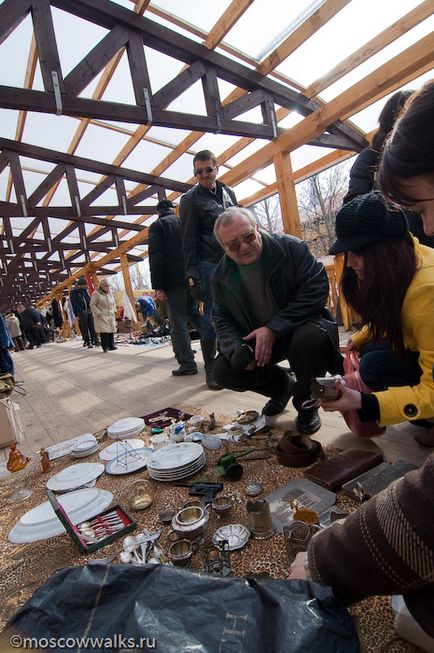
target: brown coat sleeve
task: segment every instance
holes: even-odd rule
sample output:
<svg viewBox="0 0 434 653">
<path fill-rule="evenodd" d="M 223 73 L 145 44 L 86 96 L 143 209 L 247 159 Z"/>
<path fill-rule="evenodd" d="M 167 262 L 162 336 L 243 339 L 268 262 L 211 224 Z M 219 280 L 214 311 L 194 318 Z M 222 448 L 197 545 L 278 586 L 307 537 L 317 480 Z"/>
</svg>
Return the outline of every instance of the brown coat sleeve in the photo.
<svg viewBox="0 0 434 653">
<path fill-rule="evenodd" d="M 362 506 L 347 518 L 343 524 L 336 524 L 319 534 L 311 541 L 308 552 L 309 568 L 313 580 L 330 585 L 336 596 L 346 603 L 352 603 L 372 595 L 400 593 L 404 595 L 407 606 L 415 619 L 430 635 L 434 635 L 434 453 L 420 469 L 411 472 Z"/>
</svg>

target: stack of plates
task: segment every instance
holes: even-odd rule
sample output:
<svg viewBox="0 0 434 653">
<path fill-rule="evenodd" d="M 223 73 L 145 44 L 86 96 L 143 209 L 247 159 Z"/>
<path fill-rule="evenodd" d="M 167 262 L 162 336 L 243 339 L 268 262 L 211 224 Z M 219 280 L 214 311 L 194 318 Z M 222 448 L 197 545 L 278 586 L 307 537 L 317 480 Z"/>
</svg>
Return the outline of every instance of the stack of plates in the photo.
<svg viewBox="0 0 434 653">
<path fill-rule="evenodd" d="M 39 541 L 64 533 L 65 529 L 56 515 L 50 502 L 46 501 L 24 514 L 10 532 L 8 536 L 9 541 L 18 544 Z M 58 500 L 74 526 L 105 510 L 112 503 L 113 493 L 97 488 L 85 488 L 59 496 Z"/>
<path fill-rule="evenodd" d="M 148 471 L 151 478 L 160 481 L 176 481 L 185 478 L 198 472 L 206 463 L 205 453 L 201 445 L 193 442 L 181 442 L 183 443 L 171 444 L 158 450 L 148 458 L 147 463 Z"/>
<path fill-rule="evenodd" d="M 107 434 L 109 438 L 113 439 L 132 438 L 142 432 L 145 426 L 145 421 L 141 418 L 133 417 L 129 417 L 118 420 L 107 428 Z"/>
<path fill-rule="evenodd" d="M 65 492 L 77 489 L 93 481 L 104 472 L 104 465 L 100 463 L 79 463 L 65 468 L 50 478 L 46 485 L 48 489 L 57 492 Z"/>
<path fill-rule="evenodd" d="M 75 458 L 81 458 L 86 457 L 94 453 L 98 450 L 98 443 L 95 437 L 91 435 L 88 440 L 81 441 L 73 446 L 70 453 Z"/>
</svg>

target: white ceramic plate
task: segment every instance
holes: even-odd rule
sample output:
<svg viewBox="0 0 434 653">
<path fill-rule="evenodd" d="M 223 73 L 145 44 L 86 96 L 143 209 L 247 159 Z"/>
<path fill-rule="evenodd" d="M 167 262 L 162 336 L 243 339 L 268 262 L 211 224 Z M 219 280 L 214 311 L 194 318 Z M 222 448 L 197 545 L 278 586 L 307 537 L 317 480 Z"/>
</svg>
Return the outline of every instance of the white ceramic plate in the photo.
<svg viewBox="0 0 434 653">
<path fill-rule="evenodd" d="M 122 454 L 108 462 L 106 466 L 106 472 L 110 474 L 121 475 L 130 473 L 146 467 L 147 461 L 149 457 L 153 452 L 153 450 L 148 448 L 143 448 L 141 449 L 135 449 Z"/>
<path fill-rule="evenodd" d="M 250 538 L 250 531 L 242 524 L 229 524 L 218 529 L 213 536 L 213 543 L 217 545 L 223 540 L 228 540 L 228 547 L 229 551 L 243 548 Z"/>
<path fill-rule="evenodd" d="M 132 417 L 128 417 L 117 421 L 111 425 L 107 429 L 107 435 L 113 438 L 124 437 L 128 437 L 134 434 L 135 435 L 143 430 L 145 426 L 145 422 L 142 418 Z"/>
<path fill-rule="evenodd" d="M 111 460 L 123 454 L 132 449 L 139 449 L 144 448 L 144 441 L 140 439 L 125 439 L 114 442 L 110 445 L 104 448 L 99 454 L 100 459 L 106 462 Z"/>
<path fill-rule="evenodd" d="M 170 478 L 164 477 L 160 477 L 153 475 L 150 471 L 149 473 L 150 477 L 154 480 L 162 482 L 170 482 L 179 481 L 195 474 L 201 470 L 204 466 L 204 463 L 203 463 L 195 469 L 191 471 L 185 473 L 179 474 Z"/>
<path fill-rule="evenodd" d="M 98 449 L 98 443 L 95 443 L 92 447 L 81 450 L 77 449 L 72 450 L 70 455 L 74 458 L 84 458 L 95 453 Z"/>
<path fill-rule="evenodd" d="M 8 536 L 9 541 L 18 544 L 32 542 L 47 539 L 65 532 L 64 527 L 56 515 L 49 501 L 46 501 L 24 514 L 10 532 Z M 112 503 L 113 493 L 97 488 L 86 488 L 59 496 L 58 500 L 68 515 L 73 524 L 77 524 L 90 518 L 104 510 Z"/>
<path fill-rule="evenodd" d="M 108 439 L 113 440 L 123 440 L 129 438 L 134 438 L 142 433 L 143 429 L 141 427 L 132 432 L 122 435 L 115 436 L 113 435 L 107 435 Z"/>
<path fill-rule="evenodd" d="M 68 439 L 50 446 L 46 448 L 47 453 L 48 452 L 50 460 L 54 460 L 69 454 L 73 448 L 82 442 L 86 441 L 88 442 L 92 441 L 97 442 L 95 436 L 90 433 L 83 433 L 85 434 Z"/>
<path fill-rule="evenodd" d="M 166 476 L 170 476 L 175 473 L 175 474 L 180 473 L 186 471 L 202 462 L 206 463 L 206 458 L 204 450 L 203 453 L 194 461 L 176 468 L 166 469 L 161 469 L 153 467 L 148 463 L 148 468 L 155 472 L 159 475 Z"/>
<path fill-rule="evenodd" d="M 67 491 L 79 488 L 94 480 L 104 472 L 104 465 L 100 463 L 79 463 L 65 468 L 50 478 L 46 485 L 48 489 L 58 492 Z"/>
<path fill-rule="evenodd" d="M 203 448 L 199 443 L 182 442 L 180 443 L 172 444 L 162 448 L 157 451 L 149 458 L 148 467 L 155 471 L 172 470 L 177 470 L 181 469 L 185 466 L 198 460 L 203 456 Z"/>
</svg>

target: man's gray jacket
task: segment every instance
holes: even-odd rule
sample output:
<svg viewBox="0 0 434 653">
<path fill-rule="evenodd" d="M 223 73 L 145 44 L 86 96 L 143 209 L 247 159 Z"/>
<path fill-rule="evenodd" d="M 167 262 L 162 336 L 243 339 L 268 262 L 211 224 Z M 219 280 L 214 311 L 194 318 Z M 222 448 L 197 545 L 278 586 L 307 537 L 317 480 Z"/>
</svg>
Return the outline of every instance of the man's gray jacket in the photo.
<svg viewBox="0 0 434 653">
<path fill-rule="evenodd" d="M 278 337 L 291 337 L 293 333 L 301 324 L 316 318 L 331 319 L 328 311 L 325 307 L 328 298 L 329 288 L 328 280 L 324 267 L 310 252 L 305 242 L 295 237 L 281 234 L 271 236 L 261 231 L 263 246 L 261 258 L 265 272 L 266 286 L 278 311 L 269 322 L 265 325 L 277 333 Z M 234 349 L 244 342 L 242 338 L 255 328 L 249 308 L 244 299 L 238 265 L 225 254 L 216 268 L 213 277 L 214 306 L 212 315 L 220 351 L 229 359 Z M 262 302 L 259 295 L 257 301 Z"/>
</svg>

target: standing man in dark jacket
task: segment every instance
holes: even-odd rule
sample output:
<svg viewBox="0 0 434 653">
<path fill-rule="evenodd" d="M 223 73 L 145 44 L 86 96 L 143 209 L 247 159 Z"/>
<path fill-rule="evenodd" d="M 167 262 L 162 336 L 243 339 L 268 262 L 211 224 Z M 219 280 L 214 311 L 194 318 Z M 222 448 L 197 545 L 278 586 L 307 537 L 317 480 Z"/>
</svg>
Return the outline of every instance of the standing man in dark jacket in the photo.
<svg viewBox="0 0 434 653">
<path fill-rule="evenodd" d="M 39 348 L 42 342 L 41 335 L 41 331 L 43 327 L 42 320 L 43 322 L 42 314 L 33 307 L 26 307 L 22 304 L 19 304 L 17 308 L 19 313 L 26 337 L 29 344 L 27 349 L 32 349 L 35 347 Z"/>
<path fill-rule="evenodd" d="M 310 382 L 313 377 L 322 377 L 327 372 L 342 373 L 342 358 L 339 352 L 338 334 L 336 324 L 325 307 L 329 290 L 328 279 L 323 266 L 310 252 L 305 242 L 288 235 L 269 235 L 260 231 L 252 213 L 246 209 L 234 207 L 221 214 L 215 225 L 215 233 L 226 254 L 216 268 L 213 279 L 214 299 L 213 317 L 218 339 L 220 353 L 214 364 L 215 380 L 224 387 L 239 391 L 249 390 L 271 397 L 261 412 L 269 417 L 283 411 L 291 395 L 298 414 L 296 428 L 301 433 L 309 435 L 320 429 L 321 423 L 317 408 L 304 408 L 302 403 L 310 397 Z M 294 383 L 277 363 L 287 358 L 298 380 Z"/>
<path fill-rule="evenodd" d="M 152 285 L 157 299 L 166 300 L 171 332 L 172 345 L 179 368 L 171 372 L 175 376 L 194 375 L 198 372 L 191 345 L 191 341 L 188 327 L 189 321 L 200 333 L 201 323 L 197 301 L 192 296 L 185 281 L 184 264 L 182 253 L 180 222 L 174 211 L 174 204 L 169 200 L 165 199 L 158 202 L 157 209 L 159 217 L 150 227 L 148 248 Z"/>
<path fill-rule="evenodd" d="M 193 160 L 193 171 L 198 183 L 181 198 L 180 213 L 185 271 L 186 278 L 193 296 L 204 304 L 201 333 L 201 345 L 205 363 L 207 387 L 214 390 L 221 389 L 213 378 L 212 370 L 216 349 L 216 336 L 211 317 L 213 300 L 211 278 L 216 265 L 222 257 L 223 252 L 213 233 L 214 225 L 217 218 L 226 208 L 237 204 L 234 192 L 226 185 L 216 180 L 218 169 L 217 161 L 213 153 L 208 150 L 197 152 Z"/>
<path fill-rule="evenodd" d="M 80 331 L 83 339 L 83 347 L 87 346 L 89 349 L 100 344 L 95 331 L 92 313 L 90 307 L 90 296 L 87 287 L 86 277 L 80 277 L 77 281 L 74 289 L 71 289 L 70 298 L 74 314 L 79 320 Z"/>
</svg>

